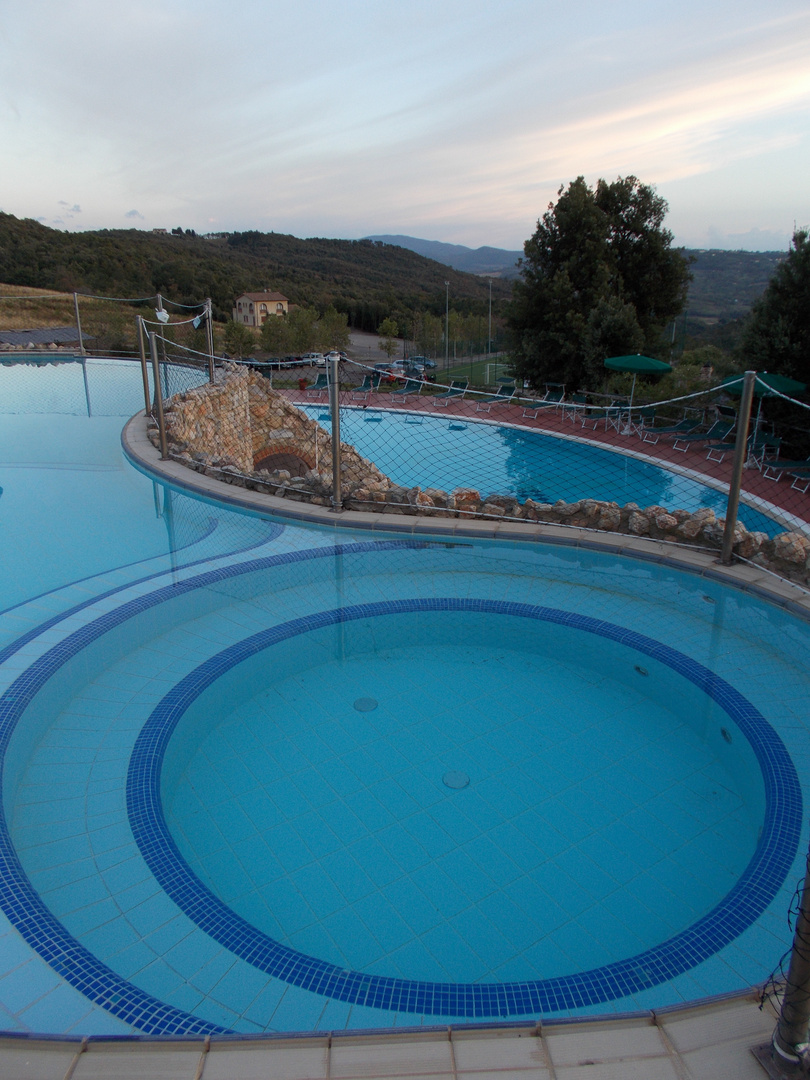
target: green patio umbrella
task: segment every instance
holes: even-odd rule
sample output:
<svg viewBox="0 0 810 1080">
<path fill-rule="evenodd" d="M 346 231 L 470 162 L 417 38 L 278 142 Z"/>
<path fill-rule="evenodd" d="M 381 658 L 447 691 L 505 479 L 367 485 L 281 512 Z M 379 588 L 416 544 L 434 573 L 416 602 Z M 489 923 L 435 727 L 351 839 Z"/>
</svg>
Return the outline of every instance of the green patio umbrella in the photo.
<svg viewBox="0 0 810 1080">
<path fill-rule="evenodd" d="M 782 395 L 792 397 L 802 393 L 807 389 L 805 384 L 785 376 L 758 371 L 754 386 L 753 394 L 760 399 L 756 419 L 755 432 L 759 431 L 763 398 Z M 736 396 L 741 396 L 744 380 L 744 375 L 735 375 L 725 378 L 720 385 L 728 392 Z"/>
<path fill-rule="evenodd" d="M 607 358 L 604 362 L 605 367 L 612 370 L 633 374 L 633 380 L 630 398 L 630 407 L 632 408 L 636 379 L 639 374 L 663 374 L 672 370 L 671 365 L 665 362 L 639 354 L 630 355 Z"/>
</svg>

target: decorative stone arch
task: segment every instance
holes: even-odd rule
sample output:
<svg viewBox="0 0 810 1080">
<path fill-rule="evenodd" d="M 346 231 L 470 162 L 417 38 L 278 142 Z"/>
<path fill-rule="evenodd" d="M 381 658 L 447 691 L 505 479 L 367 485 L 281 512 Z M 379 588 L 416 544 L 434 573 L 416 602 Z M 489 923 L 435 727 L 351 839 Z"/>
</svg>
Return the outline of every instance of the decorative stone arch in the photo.
<svg viewBox="0 0 810 1080">
<path fill-rule="evenodd" d="M 315 461 L 313 455 L 301 447 L 298 443 L 289 441 L 272 442 L 254 454 L 254 471 L 263 471 L 270 472 L 283 469 L 289 472 L 291 476 L 303 476 L 315 468 Z"/>
</svg>

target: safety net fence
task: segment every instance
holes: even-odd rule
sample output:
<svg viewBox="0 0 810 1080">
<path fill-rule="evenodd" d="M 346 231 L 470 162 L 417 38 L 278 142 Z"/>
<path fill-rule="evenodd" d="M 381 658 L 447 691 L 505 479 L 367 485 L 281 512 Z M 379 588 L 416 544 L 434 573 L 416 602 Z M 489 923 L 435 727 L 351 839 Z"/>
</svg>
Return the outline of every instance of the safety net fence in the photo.
<svg viewBox="0 0 810 1080">
<path fill-rule="evenodd" d="M 468 380 L 432 381 L 430 372 L 400 371 L 387 365 L 369 366 L 345 360 L 303 373 L 255 362 L 230 365 L 250 382 L 250 454 L 236 462 L 224 446 L 195 447 L 199 467 L 225 470 L 228 479 L 269 493 L 342 509 L 445 518 L 520 521 L 618 532 L 721 549 L 736 456 L 742 455 L 734 550 L 741 558 L 771 563 L 776 543 L 780 571 L 806 576 L 810 542 L 810 448 L 806 446 L 809 404 L 779 389 L 774 376 L 756 375 L 750 413 L 737 446 L 743 376 L 675 398 L 653 402 L 638 393 L 624 398 L 569 392 L 563 385 L 548 384 L 540 394 L 527 392 L 511 380 L 486 389 L 471 386 Z M 336 476 L 332 460 L 335 429 L 341 466 Z M 206 382 L 202 356 L 198 357 L 197 384 Z"/>
</svg>

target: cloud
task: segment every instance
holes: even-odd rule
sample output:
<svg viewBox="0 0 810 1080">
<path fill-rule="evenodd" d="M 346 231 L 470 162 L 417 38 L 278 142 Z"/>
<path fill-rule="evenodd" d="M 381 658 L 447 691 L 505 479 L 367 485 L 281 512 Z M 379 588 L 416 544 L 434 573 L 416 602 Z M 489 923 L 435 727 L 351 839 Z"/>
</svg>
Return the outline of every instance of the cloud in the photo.
<svg viewBox="0 0 810 1080">
<path fill-rule="evenodd" d="M 66 215 L 71 216 L 81 213 L 81 206 L 77 204 L 70 205 L 69 203 L 63 200 L 59 200 L 58 205 L 63 208 L 63 211 Z"/>
<path fill-rule="evenodd" d="M 143 215 L 137 209 L 132 209 L 124 214 L 124 218 L 133 219 L 145 220 Z"/>
</svg>

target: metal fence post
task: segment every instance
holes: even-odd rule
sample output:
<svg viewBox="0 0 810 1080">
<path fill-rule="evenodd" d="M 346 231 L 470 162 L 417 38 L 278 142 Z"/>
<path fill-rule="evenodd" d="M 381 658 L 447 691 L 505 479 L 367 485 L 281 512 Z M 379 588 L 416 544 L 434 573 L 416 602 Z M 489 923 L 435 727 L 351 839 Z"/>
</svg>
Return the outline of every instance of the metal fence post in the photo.
<svg viewBox="0 0 810 1080">
<path fill-rule="evenodd" d="M 85 357 L 86 353 L 83 341 L 83 337 L 80 318 L 78 298 L 78 294 L 74 291 L 73 296 L 75 316 L 76 319 L 79 345 L 80 354 Z"/>
<path fill-rule="evenodd" d="M 330 359 L 328 363 L 329 393 L 332 433 L 332 511 L 337 512 L 342 512 L 341 466 L 340 441 L 339 389 L 338 359 Z"/>
<path fill-rule="evenodd" d="M 145 350 L 146 331 L 143 318 L 136 315 L 137 334 L 143 386 L 146 416 L 151 415 L 152 409 L 152 403 L 149 388 L 149 384 L 147 364 Z"/>
<path fill-rule="evenodd" d="M 159 363 L 156 336 L 154 332 L 149 332 L 150 351 L 153 369 L 155 392 L 155 400 L 160 441 L 161 458 L 165 461 L 168 457 L 168 451 L 163 402 L 163 397 L 160 379 Z"/>
<path fill-rule="evenodd" d="M 208 361 L 209 381 L 212 385 L 215 381 L 214 348 L 212 313 L 212 302 L 211 298 L 206 298 L 205 303 L 205 312 L 208 350 L 209 354 Z"/>
<path fill-rule="evenodd" d="M 773 1038 L 772 1047 L 777 1060 L 795 1069 L 802 1061 L 802 1051 L 807 1049 L 810 1020 L 810 911 L 810 858 L 801 893 L 787 980 L 778 1023 Z M 806 1075 L 802 1069 L 801 1075 Z"/>
<path fill-rule="evenodd" d="M 756 372 L 746 370 L 743 386 L 741 401 L 737 419 L 737 432 L 723 539 L 721 553 L 721 563 L 728 566 L 731 562 L 732 551 L 738 511 L 743 468 L 746 456 L 748 433 Z"/>
</svg>

